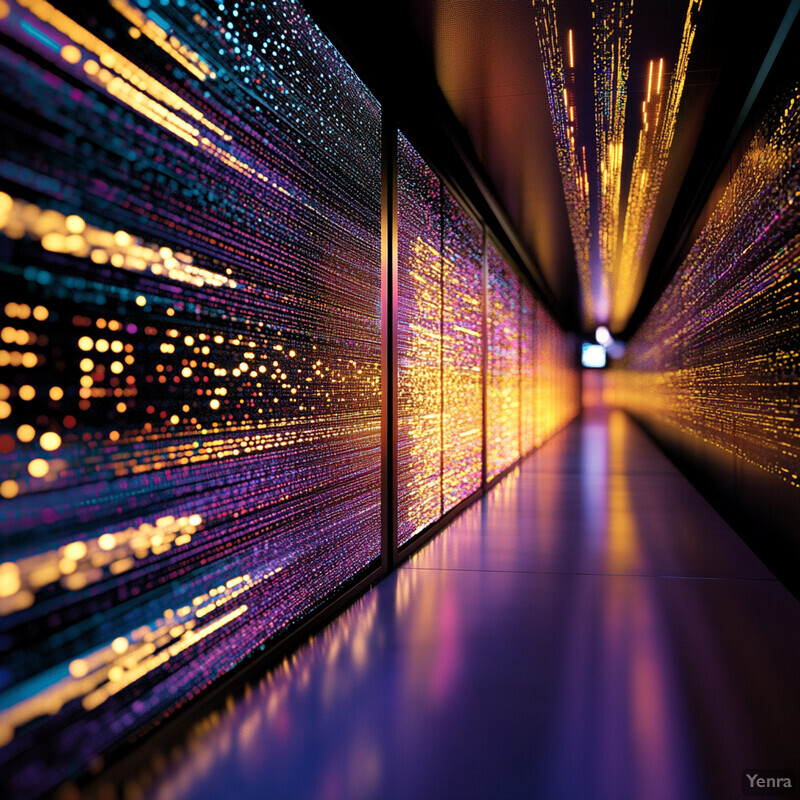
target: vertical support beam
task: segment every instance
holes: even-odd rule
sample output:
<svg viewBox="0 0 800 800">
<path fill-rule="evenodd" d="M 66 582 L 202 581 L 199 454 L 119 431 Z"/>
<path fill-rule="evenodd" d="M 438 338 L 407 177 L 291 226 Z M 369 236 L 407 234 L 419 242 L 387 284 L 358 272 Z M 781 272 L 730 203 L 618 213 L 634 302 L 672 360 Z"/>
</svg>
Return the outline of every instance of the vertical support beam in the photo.
<svg viewBox="0 0 800 800">
<path fill-rule="evenodd" d="M 387 571 L 392 569 L 397 560 L 397 382 L 398 371 L 397 352 L 397 285 L 397 168 L 396 127 L 390 115 L 385 110 L 382 121 L 381 230 L 381 391 L 382 402 L 381 423 L 381 511 L 382 533 L 382 565 Z"/>
<path fill-rule="evenodd" d="M 482 257 L 482 305 L 482 433 L 482 489 L 485 490 L 487 482 L 488 466 L 488 358 L 489 343 L 488 338 L 489 327 L 488 256 L 487 231 L 485 224 L 483 230 Z"/>
</svg>

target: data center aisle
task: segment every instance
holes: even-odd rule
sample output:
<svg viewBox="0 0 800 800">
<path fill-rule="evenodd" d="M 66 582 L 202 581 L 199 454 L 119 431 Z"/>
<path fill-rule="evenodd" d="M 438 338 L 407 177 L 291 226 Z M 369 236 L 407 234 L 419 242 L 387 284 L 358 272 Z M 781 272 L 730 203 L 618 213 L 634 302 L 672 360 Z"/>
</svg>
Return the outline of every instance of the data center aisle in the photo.
<svg viewBox="0 0 800 800">
<path fill-rule="evenodd" d="M 800 738 L 800 604 L 782 587 L 635 424 L 620 412 L 599 409 L 563 430 L 446 530 L 228 710 L 198 726 L 179 753 L 163 760 L 160 776 L 143 794 L 159 800 L 203 800 L 212 798 L 482 800 L 513 798 L 653 800 L 740 798 L 742 770 L 799 768 Z"/>
</svg>

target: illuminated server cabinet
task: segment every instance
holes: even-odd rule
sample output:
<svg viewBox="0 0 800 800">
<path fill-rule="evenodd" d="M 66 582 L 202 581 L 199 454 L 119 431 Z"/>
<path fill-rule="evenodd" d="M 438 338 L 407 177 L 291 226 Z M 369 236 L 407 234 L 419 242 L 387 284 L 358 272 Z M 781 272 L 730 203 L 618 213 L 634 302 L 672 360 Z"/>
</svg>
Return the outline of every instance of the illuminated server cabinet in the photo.
<svg viewBox="0 0 800 800">
<path fill-rule="evenodd" d="M 283 645 L 350 599 L 578 412 L 574 346 L 473 216 L 403 136 L 384 125 L 379 103 L 299 5 L 287 0 L 256 4 L 114 0 L 67 12 L 44 0 L 0 1 L 0 277 L 3 287 L 0 357 L 0 766 L 9 797 L 36 796 L 81 775 L 99 756 L 113 758 L 233 669 Z M 397 192 L 396 216 L 386 220 L 386 175 Z"/>
<path fill-rule="evenodd" d="M 710 209 L 704 226 L 673 278 L 632 340 L 622 361 L 606 374 L 606 398 L 631 412 L 701 484 L 711 491 L 762 559 L 788 583 L 797 586 L 797 577 L 786 566 L 796 562 L 800 549 L 797 520 L 800 515 L 800 347 L 800 203 L 800 177 L 797 166 L 800 155 L 800 84 L 795 73 L 783 77 L 736 163 L 730 165 L 731 176 Z"/>
</svg>

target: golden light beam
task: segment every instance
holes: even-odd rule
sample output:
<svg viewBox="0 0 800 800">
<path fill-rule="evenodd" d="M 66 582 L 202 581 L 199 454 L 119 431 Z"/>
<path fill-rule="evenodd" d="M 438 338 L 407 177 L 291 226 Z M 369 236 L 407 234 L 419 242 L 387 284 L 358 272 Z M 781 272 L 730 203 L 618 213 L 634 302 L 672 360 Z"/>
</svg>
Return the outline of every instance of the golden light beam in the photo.
<svg viewBox="0 0 800 800">
<path fill-rule="evenodd" d="M 532 0 L 537 35 L 542 61 L 556 143 L 557 155 L 582 295 L 584 324 L 591 325 L 594 318 L 590 261 L 589 193 L 585 157 L 579 157 L 576 140 L 577 121 L 577 111 L 574 103 L 570 104 L 564 59 L 558 33 L 554 0 Z M 571 29 L 568 33 L 568 56 L 570 68 L 574 68 L 574 54 L 573 35 Z"/>
<path fill-rule="evenodd" d="M 621 244 L 611 272 L 611 312 L 609 326 L 614 333 L 623 329 L 635 307 L 644 283 L 645 271 L 642 258 L 671 148 L 697 25 L 697 16 L 702 0 L 689 0 L 677 64 L 671 78 L 668 92 L 663 92 L 664 58 L 659 59 L 654 94 L 652 88 L 655 61 L 651 61 L 649 66 L 647 99 L 643 105 L 642 123 L 632 171 Z"/>
<path fill-rule="evenodd" d="M 215 78 L 216 76 L 209 66 L 202 61 L 197 53 L 189 49 L 173 36 L 169 36 L 167 32 L 150 19 L 140 10 L 132 6 L 125 0 L 110 0 L 111 6 L 128 20 L 135 28 L 146 36 L 184 68 L 200 80 L 204 81 L 208 78 Z"/>
</svg>

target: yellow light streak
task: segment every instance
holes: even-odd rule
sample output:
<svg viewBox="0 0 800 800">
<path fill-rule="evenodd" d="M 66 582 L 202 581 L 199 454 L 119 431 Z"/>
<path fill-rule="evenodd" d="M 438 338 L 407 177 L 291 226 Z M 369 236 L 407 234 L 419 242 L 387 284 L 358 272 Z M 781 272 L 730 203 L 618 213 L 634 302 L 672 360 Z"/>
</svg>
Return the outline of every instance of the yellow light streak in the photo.
<svg viewBox="0 0 800 800">
<path fill-rule="evenodd" d="M 235 280 L 195 265 L 193 256 L 180 252 L 173 253 L 167 248 L 145 244 L 141 239 L 123 231 L 114 232 L 86 223 L 76 215 L 67 216 L 53 209 L 42 209 L 34 204 L 13 198 L 6 193 L 0 191 L 0 231 L 13 238 L 21 238 L 26 235 L 34 240 L 39 240 L 45 250 L 86 258 L 99 265 L 109 264 L 116 268 L 138 272 L 148 271 L 153 274 L 198 287 L 206 286 L 236 288 Z M 82 223 L 81 233 L 70 233 L 70 227 L 75 230 L 79 218 Z"/>
<path fill-rule="evenodd" d="M 53 6 L 45 0 L 19 0 L 19 4 L 27 9 L 40 20 L 70 38 L 73 42 L 96 56 L 100 63 L 91 68 L 98 76 L 102 73 L 101 64 L 106 72 L 113 71 L 119 81 L 147 94 L 161 105 L 170 107 L 190 117 L 227 141 L 233 138 L 212 122 L 206 118 L 204 114 L 166 86 Z M 122 96 L 133 102 L 138 101 L 138 95 L 134 95 L 129 89 L 122 90 L 120 82 L 114 85 Z M 109 83 L 113 76 L 103 82 Z"/>
<path fill-rule="evenodd" d="M 67 675 L 0 712 L 0 747 L 12 740 L 16 729 L 40 716 L 57 714 L 67 702 L 80 698 L 86 711 L 95 708 L 117 693 L 244 614 L 248 609 L 247 604 L 241 604 L 231 611 L 201 627 L 197 627 L 199 618 L 231 602 L 281 571 L 283 567 L 279 566 L 256 578 L 248 574 L 240 576 L 234 587 L 216 586 L 193 598 L 187 606 L 166 609 L 161 618 L 152 625 L 144 625 L 122 636 L 116 636 L 106 645 L 73 658 L 68 665 Z M 0 564 L 0 585 L 7 566 Z M 26 686 L 23 682 L 16 689 L 25 695 Z"/>
<path fill-rule="evenodd" d="M 5 616 L 33 601 L 36 592 L 53 583 L 59 583 L 64 590 L 78 590 L 105 577 L 106 570 L 116 575 L 134 566 L 134 559 L 143 559 L 151 554 L 160 554 L 189 543 L 203 522 L 202 515 L 196 514 L 177 518 L 168 515 L 157 519 L 152 523 L 146 523 L 83 541 L 78 541 L 12 562 L 6 562 L 0 571 L 0 616 Z M 3 575 L 14 576 L 13 582 L 3 582 Z M 13 585 L 14 591 L 8 590 Z"/>
<path fill-rule="evenodd" d="M 659 59 L 655 91 L 651 92 L 655 62 L 650 61 L 648 79 L 648 98 L 643 105 L 642 120 L 631 178 L 621 244 L 612 271 L 611 289 L 612 297 L 610 327 L 615 333 L 623 329 L 638 300 L 644 282 L 643 253 L 672 143 L 695 35 L 700 0 L 689 0 L 678 59 L 667 92 L 663 92 L 664 58 Z"/>
<path fill-rule="evenodd" d="M 612 274 L 620 239 L 620 202 L 622 178 L 621 174 L 631 34 L 632 0 L 592 0 L 593 18 L 593 72 L 595 95 L 595 128 L 597 145 L 599 190 L 597 201 L 597 227 L 600 263 L 602 268 L 598 283 L 594 287 L 594 304 L 601 321 L 608 316 L 611 303 Z"/>
<path fill-rule="evenodd" d="M 165 52 L 201 81 L 205 81 L 208 77 L 215 78 L 216 76 L 208 65 L 204 63 L 196 52 L 192 51 L 178 41 L 145 15 L 142 11 L 132 6 L 124 0 L 110 0 L 112 7 L 125 17 L 135 28 L 146 36 Z"/>
<path fill-rule="evenodd" d="M 573 42 L 573 33 L 572 29 L 569 29 L 568 34 L 569 56 L 569 65 L 571 69 L 575 67 L 574 55 Z"/>
<path fill-rule="evenodd" d="M 554 0 L 538 0 L 532 3 L 535 12 L 534 17 L 546 80 L 549 102 L 556 141 L 557 155 L 577 266 L 583 304 L 583 319 L 588 325 L 594 316 L 590 264 L 589 192 L 585 158 L 581 159 L 577 151 L 576 134 L 578 121 L 575 104 L 569 102 L 570 97 L 566 81 L 565 59 L 559 39 Z M 572 31 L 568 31 L 568 61 L 570 69 L 574 68 L 574 50 Z"/>
</svg>

